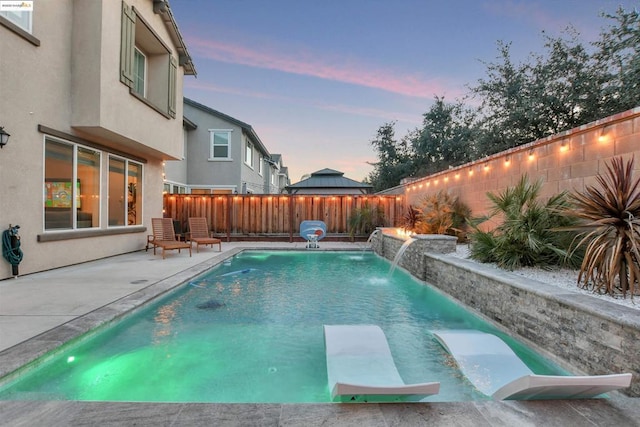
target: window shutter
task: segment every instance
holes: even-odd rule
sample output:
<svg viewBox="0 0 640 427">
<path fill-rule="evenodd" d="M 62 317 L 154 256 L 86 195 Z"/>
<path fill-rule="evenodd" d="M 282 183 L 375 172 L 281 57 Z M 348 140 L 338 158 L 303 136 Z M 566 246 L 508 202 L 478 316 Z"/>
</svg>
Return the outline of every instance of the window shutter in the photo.
<svg viewBox="0 0 640 427">
<path fill-rule="evenodd" d="M 170 56 L 169 67 L 168 86 L 169 84 L 168 93 L 168 112 L 171 117 L 175 118 L 176 114 L 176 85 L 177 73 L 178 61 L 174 56 Z"/>
<path fill-rule="evenodd" d="M 120 81 L 129 87 L 133 87 L 133 69 L 134 57 L 135 35 L 135 29 L 136 15 L 132 8 L 123 1 L 122 3 L 121 30 L 121 47 L 120 70 Z"/>
</svg>

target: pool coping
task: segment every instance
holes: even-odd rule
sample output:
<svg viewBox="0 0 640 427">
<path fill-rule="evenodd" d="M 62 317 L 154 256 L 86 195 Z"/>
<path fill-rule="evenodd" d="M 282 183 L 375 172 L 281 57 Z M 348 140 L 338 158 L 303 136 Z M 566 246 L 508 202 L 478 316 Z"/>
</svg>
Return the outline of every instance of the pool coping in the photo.
<svg viewBox="0 0 640 427">
<path fill-rule="evenodd" d="M 494 425 L 531 424 L 560 425 L 594 423 L 598 425 L 640 425 L 640 410 L 635 400 L 616 394 L 609 399 L 559 401 L 509 402 L 480 401 L 476 402 L 447 402 L 392 404 L 242 404 L 51 401 L 0 401 L 0 412 L 4 421 L 13 424 L 81 425 L 108 422 L 132 423 L 137 422 L 165 425 L 209 423 L 214 420 L 231 425 L 343 425 L 364 424 L 368 425 L 419 424 L 438 422 L 445 424 L 467 424 L 463 420 L 473 421 L 475 425 Z M 0 352 L 0 377 L 4 383 L 30 368 L 44 355 L 55 356 L 55 349 L 93 330 L 97 331 L 142 306 L 152 299 L 174 290 L 177 286 L 243 251 L 250 250 L 299 250 L 299 248 L 256 247 L 248 246 L 231 249 L 113 301 L 21 343 Z M 327 250 L 346 250 L 331 248 Z"/>
</svg>

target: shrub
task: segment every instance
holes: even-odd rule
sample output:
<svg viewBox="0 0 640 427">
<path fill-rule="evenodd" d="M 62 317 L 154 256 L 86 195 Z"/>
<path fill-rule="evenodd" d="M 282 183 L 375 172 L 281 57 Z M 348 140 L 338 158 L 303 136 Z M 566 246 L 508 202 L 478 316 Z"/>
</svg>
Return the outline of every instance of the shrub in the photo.
<svg viewBox="0 0 640 427">
<path fill-rule="evenodd" d="M 409 205 L 407 211 L 402 218 L 402 222 L 401 226 L 406 230 L 415 231 L 419 223 L 420 219 L 420 211 L 416 209 L 411 205 Z"/>
<path fill-rule="evenodd" d="M 367 235 L 372 233 L 377 226 L 383 226 L 385 221 L 383 208 L 379 205 L 375 208 L 371 207 L 368 202 L 365 202 L 361 208 L 355 209 L 348 219 L 349 229 L 349 234 L 352 238 L 357 234 L 363 234 Z"/>
<path fill-rule="evenodd" d="M 569 253 L 570 245 L 575 233 L 560 230 L 577 222 L 563 213 L 569 204 L 567 194 L 563 192 L 550 198 L 544 203 L 538 200 L 543 183 L 539 180 L 531 185 L 527 175 L 523 175 L 517 185 L 506 189 L 498 195 L 491 193 L 486 194 L 492 203 L 489 215 L 472 221 L 473 231 L 470 235 L 471 244 L 470 257 L 478 261 L 496 263 L 499 267 L 511 270 L 525 266 L 551 267 L 561 265 L 578 266 L 580 258 L 578 252 Z M 502 220 L 496 228 L 490 231 L 481 231 L 478 225 L 489 220 Z"/>
<path fill-rule="evenodd" d="M 604 291 L 609 294 L 614 294 L 617 288 L 625 298 L 628 291 L 632 297 L 639 285 L 640 275 L 640 177 L 633 182 L 633 158 L 625 164 L 621 158 L 614 158 L 606 167 L 606 174 L 595 177 L 600 188 L 588 185 L 584 192 L 575 192 L 570 195 L 576 207 L 566 210 L 568 214 L 582 221 L 574 228 L 580 231 L 575 248 L 585 248 L 585 253 L 578 278 L 578 284 L 585 288 L 591 287 L 594 291 Z"/>
<path fill-rule="evenodd" d="M 449 194 L 448 192 L 442 190 L 437 193 L 428 195 L 423 198 L 417 208 L 410 206 L 408 211 L 405 215 L 405 228 L 419 234 L 445 234 L 457 236 L 459 240 L 464 240 L 465 236 L 467 218 L 469 218 L 471 212 L 469 208 L 455 196 Z"/>
<path fill-rule="evenodd" d="M 420 221 L 418 222 L 416 232 L 422 234 L 446 234 L 453 226 L 453 200 L 455 199 L 446 192 L 441 190 L 439 192 L 425 196 L 422 200 L 419 208 L 420 216 Z"/>
</svg>

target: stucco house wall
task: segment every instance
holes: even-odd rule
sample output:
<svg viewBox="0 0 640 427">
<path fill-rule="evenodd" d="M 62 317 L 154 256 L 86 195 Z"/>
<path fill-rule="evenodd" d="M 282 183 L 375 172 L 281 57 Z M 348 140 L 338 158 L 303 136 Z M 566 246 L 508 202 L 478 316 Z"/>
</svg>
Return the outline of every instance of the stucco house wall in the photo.
<svg viewBox="0 0 640 427">
<path fill-rule="evenodd" d="M 111 0 L 58 0 L 33 2 L 31 33 L 18 29 L 5 17 L 0 18 L 0 82 L 0 125 L 12 136 L 0 154 L 0 228 L 5 229 L 11 224 L 20 224 L 21 247 L 24 257 L 18 269 L 21 275 L 137 250 L 144 247 L 150 218 L 162 215 L 163 160 L 181 156 L 183 142 L 181 102 L 176 105 L 175 117 L 162 113 L 131 93 L 130 88 L 120 81 L 121 33 L 123 2 Z M 100 223 L 90 228 L 55 230 L 45 230 L 43 187 L 45 156 L 45 138 L 94 149 L 101 153 L 100 171 L 101 193 L 93 196 L 99 197 Z M 138 225 L 116 227 L 108 225 L 108 160 L 110 155 L 134 161 L 142 165 L 142 206 L 137 212 L 143 217 Z M 172 57 L 183 57 L 185 66 L 193 66 L 169 9 L 154 11 L 153 0 L 126 0 L 126 4 L 151 28 Z M 182 82 L 186 67 L 177 66 L 175 91 L 178 99 L 182 99 Z M 0 279 L 12 277 L 11 265 L 3 260 L 0 264 Z M 196 69 L 190 68 L 187 74 L 194 74 Z"/>
</svg>

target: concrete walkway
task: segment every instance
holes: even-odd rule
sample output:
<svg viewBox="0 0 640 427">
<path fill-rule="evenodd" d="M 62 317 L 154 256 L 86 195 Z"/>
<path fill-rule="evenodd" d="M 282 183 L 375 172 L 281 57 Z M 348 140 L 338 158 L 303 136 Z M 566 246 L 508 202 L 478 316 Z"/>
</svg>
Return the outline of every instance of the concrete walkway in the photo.
<svg viewBox="0 0 640 427">
<path fill-rule="evenodd" d="M 18 426 L 135 425 L 173 426 L 222 425 L 289 425 L 300 426 L 329 425 L 388 426 L 392 425 L 547 426 L 640 426 L 640 409 L 637 400 L 616 395 L 610 400 L 543 401 L 535 402 L 487 402 L 384 404 L 222 404 L 44 401 L 0 401 L 0 425 Z M 23 365 L 69 340 L 104 323 L 187 280 L 245 248 L 304 249 L 304 243 L 274 243 L 239 242 L 223 244 L 222 253 L 202 248 L 190 258 L 187 253 L 169 252 L 165 260 L 159 255 L 143 251 L 0 281 L 0 377 L 9 374 Z M 321 242 L 321 249 L 361 250 L 365 243 Z"/>
</svg>

